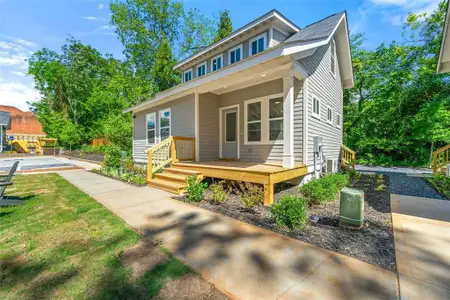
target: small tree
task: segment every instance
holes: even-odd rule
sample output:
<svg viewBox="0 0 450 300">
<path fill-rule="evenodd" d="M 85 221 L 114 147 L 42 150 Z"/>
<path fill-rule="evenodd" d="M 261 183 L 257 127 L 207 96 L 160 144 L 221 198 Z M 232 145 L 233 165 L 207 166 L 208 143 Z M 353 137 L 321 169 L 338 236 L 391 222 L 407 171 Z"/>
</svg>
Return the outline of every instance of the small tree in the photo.
<svg viewBox="0 0 450 300">
<path fill-rule="evenodd" d="M 218 25 L 217 34 L 213 41 L 214 42 L 216 42 L 230 35 L 233 31 L 231 19 L 230 19 L 228 10 L 225 10 L 220 12 L 220 20 Z"/>
</svg>

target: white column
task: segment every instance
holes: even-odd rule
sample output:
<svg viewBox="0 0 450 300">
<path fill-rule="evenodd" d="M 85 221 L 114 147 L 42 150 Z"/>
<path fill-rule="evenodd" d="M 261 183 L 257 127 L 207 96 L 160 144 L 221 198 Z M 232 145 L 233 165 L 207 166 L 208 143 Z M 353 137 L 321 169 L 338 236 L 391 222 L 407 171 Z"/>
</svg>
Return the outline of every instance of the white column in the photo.
<svg viewBox="0 0 450 300">
<path fill-rule="evenodd" d="M 199 94 L 196 89 L 195 94 L 195 161 L 199 161 Z"/>
<path fill-rule="evenodd" d="M 283 144 L 283 167 L 293 168 L 295 164 L 294 159 L 294 72 L 292 67 L 291 67 L 289 76 L 283 78 L 283 91 L 284 95 L 283 116 L 283 135 L 284 139 Z"/>
</svg>

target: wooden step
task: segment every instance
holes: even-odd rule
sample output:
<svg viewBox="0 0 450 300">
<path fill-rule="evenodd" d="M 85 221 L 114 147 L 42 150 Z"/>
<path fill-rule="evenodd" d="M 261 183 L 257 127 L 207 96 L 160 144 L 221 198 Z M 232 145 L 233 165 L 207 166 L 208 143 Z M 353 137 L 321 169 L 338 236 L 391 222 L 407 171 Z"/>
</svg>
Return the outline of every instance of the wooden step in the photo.
<svg viewBox="0 0 450 300">
<path fill-rule="evenodd" d="M 166 172 L 180 174 L 189 176 L 196 175 L 201 175 L 201 172 L 189 170 L 172 167 L 168 168 L 164 168 L 163 171 Z"/>
<path fill-rule="evenodd" d="M 157 173 L 155 174 L 155 178 L 161 179 L 163 180 L 177 182 L 185 184 L 187 179 L 188 175 L 167 172 L 164 168 L 162 173 Z"/>
<path fill-rule="evenodd" d="M 179 195 L 183 194 L 186 186 L 187 185 L 182 183 L 171 181 L 170 181 L 158 178 L 154 178 L 153 180 L 147 182 L 148 186 L 164 190 Z"/>
</svg>

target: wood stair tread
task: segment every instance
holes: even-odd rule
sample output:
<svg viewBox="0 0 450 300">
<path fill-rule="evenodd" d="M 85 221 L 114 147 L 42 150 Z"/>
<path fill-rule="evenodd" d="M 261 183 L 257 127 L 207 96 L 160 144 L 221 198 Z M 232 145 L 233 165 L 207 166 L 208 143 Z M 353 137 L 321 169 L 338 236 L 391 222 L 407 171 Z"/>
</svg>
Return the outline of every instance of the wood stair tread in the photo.
<svg viewBox="0 0 450 300">
<path fill-rule="evenodd" d="M 171 168 L 164 168 L 163 171 L 165 172 L 181 174 L 188 175 L 188 176 L 195 175 L 199 175 L 202 173 L 198 171 L 197 171 L 182 169 L 174 167 L 169 167 Z"/>
<path fill-rule="evenodd" d="M 155 178 L 160 179 L 177 182 L 184 184 L 186 183 L 187 176 L 182 174 L 173 173 L 167 172 L 164 170 L 162 171 L 164 172 L 155 174 Z"/>
<path fill-rule="evenodd" d="M 177 194 L 181 194 L 183 193 L 186 186 L 185 184 L 156 178 L 152 180 L 147 182 L 148 186 L 160 189 Z"/>
</svg>

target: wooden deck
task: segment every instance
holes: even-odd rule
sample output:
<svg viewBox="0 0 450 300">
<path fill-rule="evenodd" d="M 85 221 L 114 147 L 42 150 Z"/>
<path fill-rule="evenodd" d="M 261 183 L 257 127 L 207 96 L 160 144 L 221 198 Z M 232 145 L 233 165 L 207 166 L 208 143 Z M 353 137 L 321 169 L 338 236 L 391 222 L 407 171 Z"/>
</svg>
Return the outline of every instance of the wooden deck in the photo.
<svg viewBox="0 0 450 300">
<path fill-rule="evenodd" d="M 242 161 L 226 161 L 219 160 L 215 161 L 187 162 L 179 162 L 171 164 L 173 168 L 200 172 L 205 177 L 210 177 L 238 181 L 243 181 L 253 183 L 264 184 L 264 204 L 269 205 L 273 202 L 274 184 L 292 179 L 307 174 L 307 167 L 304 165 L 298 165 L 293 168 L 284 168 L 280 165 L 272 164 L 255 163 Z"/>
</svg>

